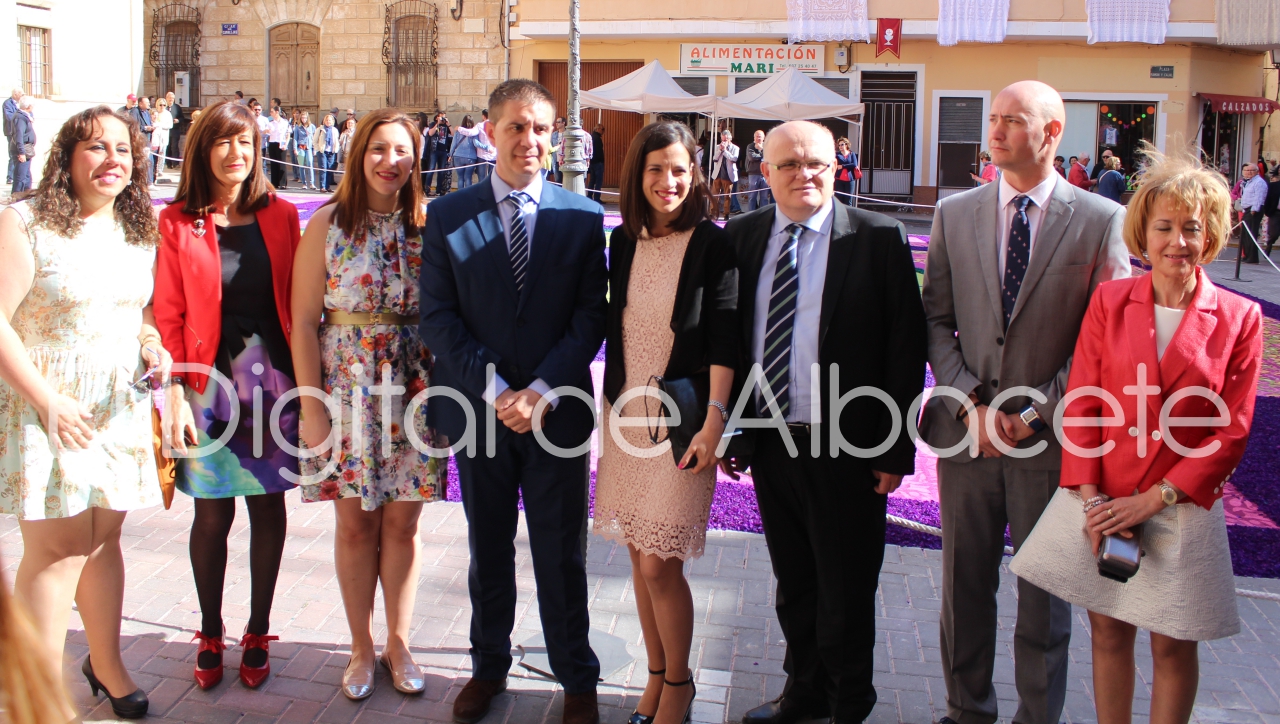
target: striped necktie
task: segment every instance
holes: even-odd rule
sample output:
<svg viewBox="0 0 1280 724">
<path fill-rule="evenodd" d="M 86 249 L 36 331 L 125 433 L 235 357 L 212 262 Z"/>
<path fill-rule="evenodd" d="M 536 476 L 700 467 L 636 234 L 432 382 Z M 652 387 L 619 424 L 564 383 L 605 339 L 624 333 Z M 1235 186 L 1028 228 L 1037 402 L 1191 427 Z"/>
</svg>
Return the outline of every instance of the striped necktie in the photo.
<svg viewBox="0 0 1280 724">
<path fill-rule="evenodd" d="M 1032 203 L 1032 199 L 1025 195 L 1019 195 L 1013 201 L 1015 209 L 1008 240 L 1003 280 L 1002 303 L 1004 315 L 1004 327 L 1008 327 L 1029 262 L 1030 248 L 1030 227 L 1027 206 Z"/>
<path fill-rule="evenodd" d="M 791 380 L 790 369 L 794 324 L 799 286 L 798 281 L 798 241 L 805 227 L 794 223 L 785 228 L 787 235 L 777 260 L 766 322 L 763 358 L 763 365 L 766 381 L 775 396 L 781 416 L 785 419 L 789 411 L 789 385 Z M 769 416 L 766 402 L 762 394 L 760 401 L 760 412 L 762 416 Z"/>
<path fill-rule="evenodd" d="M 526 204 L 531 201 L 531 196 L 521 191 L 512 191 L 506 198 L 513 207 L 510 226 L 509 253 L 518 293 L 522 292 L 529 255 L 529 239 L 523 216 L 523 210 Z"/>
</svg>

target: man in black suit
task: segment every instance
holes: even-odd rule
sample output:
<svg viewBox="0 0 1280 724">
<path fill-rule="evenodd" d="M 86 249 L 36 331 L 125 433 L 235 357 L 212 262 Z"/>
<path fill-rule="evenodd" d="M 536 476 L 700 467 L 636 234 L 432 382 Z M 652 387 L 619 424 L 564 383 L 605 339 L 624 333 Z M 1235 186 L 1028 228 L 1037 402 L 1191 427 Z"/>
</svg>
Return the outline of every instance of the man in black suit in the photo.
<svg viewBox="0 0 1280 724">
<path fill-rule="evenodd" d="M 884 550 L 886 498 L 914 468 L 915 447 L 908 433 L 907 411 L 922 390 L 927 349 L 926 324 L 915 270 L 903 225 L 890 217 L 833 203 L 835 146 L 831 131 L 811 122 L 790 122 L 770 130 L 765 142 L 763 172 L 777 202 L 728 223 L 739 254 L 741 338 L 747 359 L 736 380 L 743 380 L 734 416 L 757 417 L 729 450 L 736 470 L 749 461 L 778 589 L 776 610 L 788 646 L 783 666 L 788 678 L 781 697 L 745 713 L 745 724 L 787 724 L 821 716 L 841 724 L 866 720 L 877 700 L 872 681 L 876 589 Z M 866 386 L 878 392 L 849 398 L 849 391 Z M 819 365 L 818 398 L 813 398 L 814 364 Z"/>
<path fill-rule="evenodd" d="M 185 134 L 188 123 L 184 110 L 178 103 L 174 91 L 168 91 L 165 96 L 173 121 L 173 126 L 170 133 L 168 147 L 165 155 L 169 157 L 166 161 L 166 167 L 171 169 L 178 167 L 178 162 L 172 159 L 181 158 L 181 136 Z"/>
<path fill-rule="evenodd" d="M 435 355 L 432 386 L 453 389 L 461 399 L 434 398 L 428 406 L 428 423 L 457 445 L 485 445 L 457 454 L 463 509 L 469 525 L 472 677 L 453 702 L 453 721 L 468 724 L 484 719 L 495 696 L 506 689 L 517 597 L 514 541 L 522 501 L 527 524 L 540 613 L 550 666 L 564 690 L 563 724 L 599 724 L 596 687 L 601 665 L 589 644 L 588 594 L 583 537 L 586 528 L 590 437 L 594 424 L 591 364 L 604 338 L 607 282 L 603 209 L 596 203 L 544 181 L 540 161 L 549 147 L 555 107 L 550 91 L 528 79 L 511 79 L 499 85 L 490 96 L 485 129 L 497 150 L 495 173 L 481 182 L 433 201 L 424 232 L 421 279 L 421 336 Z M 475 423 L 496 427 L 494 431 L 472 430 Z"/>
</svg>

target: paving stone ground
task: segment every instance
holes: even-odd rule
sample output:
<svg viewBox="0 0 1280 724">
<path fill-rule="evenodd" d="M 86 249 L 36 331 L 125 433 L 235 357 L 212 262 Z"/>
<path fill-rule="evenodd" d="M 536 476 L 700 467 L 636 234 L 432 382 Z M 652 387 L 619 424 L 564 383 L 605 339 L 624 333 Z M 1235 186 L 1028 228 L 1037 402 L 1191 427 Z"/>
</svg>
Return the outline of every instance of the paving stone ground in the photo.
<svg viewBox="0 0 1280 724">
<path fill-rule="evenodd" d="M 290 526 L 273 616 L 272 679 L 257 692 L 244 688 L 234 675 L 240 651 L 228 651 L 226 680 L 210 692 L 199 691 L 191 679 L 196 647 L 189 642 L 200 621 L 186 547 L 193 509 L 188 498 L 178 495 L 172 510 L 156 509 L 129 514 L 122 540 L 128 572 L 123 643 L 126 661 L 151 700 L 152 721 L 221 724 L 340 722 L 449 722 L 452 702 L 469 675 L 466 524 L 459 504 L 425 505 L 422 523 L 424 559 L 411 644 L 416 658 L 428 671 L 427 693 L 413 699 L 396 693 L 381 670 L 376 694 L 363 703 L 350 703 L 337 692 L 350 644 L 332 560 L 334 520 L 330 504 L 301 504 L 296 493 L 288 495 Z M 773 611 L 774 582 L 763 536 L 712 531 L 705 555 L 688 566 L 697 611 L 693 657 L 699 689 L 693 719 L 702 723 L 738 722 L 743 712 L 780 694 L 784 644 Z M 946 713 L 938 644 L 941 573 L 939 552 L 889 546 L 881 579 L 875 673 L 880 702 L 869 721 L 928 724 Z M 1204 722 L 1280 724 L 1280 602 L 1238 597 L 1244 630 L 1237 637 L 1201 646 L 1201 683 L 1194 719 Z M 645 661 L 625 550 L 594 536 L 588 547 L 592 626 L 623 638 L 635 660 L 603 682 L 599 690 L 603 722 L 622 723 L 633 708 L 645 679 Z M 499 697 L 485 724 L 559 722 L 562 695 L 554 683 L 514 666 L 509 692 Z M 232 533 L 225 607 L 227 630 L 233 637 L 242 630 L 248 614 L 248 523 L 242 506 Z M 1077 609 L 1072 640 L 1070 678 L 1064 721 L 1094 722 L 1087 617 Z M 1003 722 L 1016 708 L 1011 650 L 1016 591 L 1006 570 L 1000 590 L 999 653 L 994 675 Z M 516 643 L 541 631 L 524 524 L 517 542 L 519 589 Z M 87 649 L 77 616 L 68 639 L 68 681 L 88 720 L 111 720 L 109 703 L 93 700 L 76 670 Z M 0 516 L 0 547 L 10 579 L 23 550 L 17 522 Z M 1136 723 L 1145 724 L 1152 661 L 1144 637 L 1138 647 L 1139 684 Z M 1238 587 L 1280 593 L 1280 581 L 1239 578 Z"/>
</svg>

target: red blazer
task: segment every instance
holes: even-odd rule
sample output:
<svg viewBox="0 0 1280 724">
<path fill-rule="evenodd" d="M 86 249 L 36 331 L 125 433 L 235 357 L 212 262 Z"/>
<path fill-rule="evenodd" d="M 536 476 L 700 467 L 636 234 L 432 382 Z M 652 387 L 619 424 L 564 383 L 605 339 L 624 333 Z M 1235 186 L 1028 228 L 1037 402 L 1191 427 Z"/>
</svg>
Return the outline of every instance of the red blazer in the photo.
<svg viewBox="0 0 1280 724">
<path fill-rule="evenodd" d="M 221 333 L 221 260 L 212 216 L 203 217 L 205 233 L 201 237 L 194 233 L 196 216 L 183 212 L 181 204 L 171 204 L 158 215 L 161 244 L 158 250 L 153 310 L 163 345 L 175 362 L 190 363 L 213 367 Z M 274 294 L 280 322 L 287 340 L 291 335 L 291 276 L 294 254 L 300 240 L 300 227 L 297 209 L 293 204 L 273 195 L 269 205 L 255 214 L 271 261 Z M 180 373 L 190 387 L 202 394 L 208 381 L 208 374 L 189 371 Z"/>
<path fill-rule="evenodd" d="M 1105 282 L 1096 289 L 1080 331 L 1071 368 L 1068 393 L 1086 386 L 1100 387 L 1115 397 L 1121 408 L 1113 410 L 1096 395 L 1078 397 L 1065 406 L 1065 417 L 1106 417 L 1122 413 L 1123 421 L 1110 426 L 1063 427 L 1063 437 L 1083 449 L 1115 444 L 1113 449 L 1099 457 L 1082 457 L 1064 448 L 1060 483 L 1065 488 L 1095 483 L 1105 495 L 1120 497 L 1147 490 L 1166 478 L 1195 503 L 1207 509 L 1222 496 L 1223 486 L 1244 453 L 1248 439 L 1260 369 L 1262 345 L 1262 319 L 1259 305 L 1225 290 L 1216 289 L 1202 269 L 1197 269 L 1197 288 L 1192 301 L 1159 362 L 1156 357 L 1154 294 L 1149 275 Z M 1159 430 L 1159 415 L 1164 403 L 1175 391 L 1194 386 L 1208 388 L 1224 402 L 1230 423 L 1223 426 L 1200 425 Z M 1212 418 L 1220 414 L 1213 401 L 1197 394 L 1172 404 L 1169 418 L 1186 417 Z M 1133 389 L 1126 393 L 1124 387 L 1138 385 L 1138 364 L 1145 364 L 1147 386 L 1159 386 L 1159 392 L 1146 396 L 1145 432 L 1140 434 L 1138 398 Z M 1198 449 L 1217 444 L 1217 451 L 1202 457 L 1184 456 L 1167 446 L 1167 434 L 1187 449 Z M 1140 455 L 1139 444 L 1145 443 L 1145 456 Z"/>
</svg>

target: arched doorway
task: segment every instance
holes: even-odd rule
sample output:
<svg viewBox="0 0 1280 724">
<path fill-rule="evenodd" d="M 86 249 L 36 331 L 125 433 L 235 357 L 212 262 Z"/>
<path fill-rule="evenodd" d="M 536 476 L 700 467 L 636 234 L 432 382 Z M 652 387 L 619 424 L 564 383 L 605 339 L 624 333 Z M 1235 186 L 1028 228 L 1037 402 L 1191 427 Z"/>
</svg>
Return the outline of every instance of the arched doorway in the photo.
<svg viewBox="0 0 1280 724">
<path fill-rule="evenodd" d="M 307 23 L 285 23 L 271 28 L 269 32 L 269 77 L 268 98 L 281 98 L 282 107 L 289 108 L 319 109 L 319 48 L 320 28 Z"/>
</svg>

